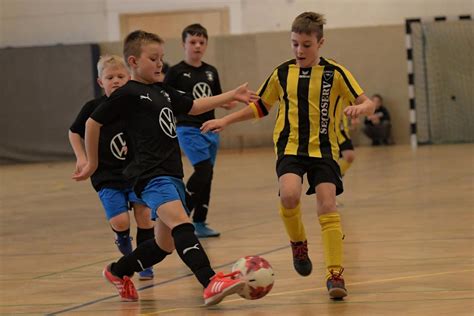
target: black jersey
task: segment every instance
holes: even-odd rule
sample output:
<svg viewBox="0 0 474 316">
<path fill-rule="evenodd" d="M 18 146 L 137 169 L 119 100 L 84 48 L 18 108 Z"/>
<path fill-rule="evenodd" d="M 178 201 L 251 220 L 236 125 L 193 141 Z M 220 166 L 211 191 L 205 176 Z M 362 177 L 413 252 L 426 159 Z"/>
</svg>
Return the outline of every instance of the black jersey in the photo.
<svg viewBox="0 0 474 316">
<path fill-rule="evenodd" d="M 203 62 L 200 67 L 194 67 L 182 61 L 181 62 L 171 67 L 166 74 L 165 80 L 164 82 L 181 92 L 190 95 L 195 99 L 217 95 L 222 93 L 218 73 L 216 68 L 208 64 Z M 201 127 L 202 124 L 207 121 L 215 118 L 214 110 L 212 110 L 197 116 L 193 116 L 184 114 L 177 117 L 178 125 Z"/>
<path fill-rule="evenodd" d="M 118 120 L 124 120 L 129 149 L 133 152 L 132 158 L 124 171 L 125 176 L 132 181 L 135 191 L 139 194 L 150 180 L 158 176 L 171 176 L 183 178 L 183 170 L 179 145 L 177 140 L 175 115 L 187 113 L 191 110 L 193 103 L 192 99 L 183 95 L 174 89 L 162 84 L 146 84 L 131 80 L 125 85 L 115 91 L 106 102 L 102 103 L 90 117 L 106 126 Z"/>
<path fill-rule="evenodd" d="M 91 177 L 91 181 L 96 192 L 105 187 L 109 188 L 122 189 L 130 187 L 131 183 L 123 176 L 123 170 L 126 164 L 126 139 L 124 133 L 124 125 L 122 121 L 118 121 L 101 129 L 99 141 L 99 161 L 98 168 Z M 78 134 L 83 138 L 85 134 L 85 124 L 87 120 L 99 105 L 107 100 L 107 96 L 103 96 L 88 102 L 84 105 L 70 128 L 71 132 Z"/>
</svg>

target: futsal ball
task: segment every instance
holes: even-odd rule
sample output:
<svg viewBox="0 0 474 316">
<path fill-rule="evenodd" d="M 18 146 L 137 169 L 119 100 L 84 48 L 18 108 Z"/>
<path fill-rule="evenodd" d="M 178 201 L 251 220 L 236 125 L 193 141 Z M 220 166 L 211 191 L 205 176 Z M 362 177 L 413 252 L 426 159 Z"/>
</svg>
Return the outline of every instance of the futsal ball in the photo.
<svg viewBox="0 0 474 316">
<path fill-rule="evenodd" d="M 251 300 L 260 299 L 270 292 L 274 283 L 274 272 L 269 262 L 260 256 L 246 256 L 236 261 L 232 268 L 232 272 L 239 270 L 240 272 L 240 278 L 245 281 L 245 285 L 242 290 L 238 294 L 242 297 Z"/>
</svg>

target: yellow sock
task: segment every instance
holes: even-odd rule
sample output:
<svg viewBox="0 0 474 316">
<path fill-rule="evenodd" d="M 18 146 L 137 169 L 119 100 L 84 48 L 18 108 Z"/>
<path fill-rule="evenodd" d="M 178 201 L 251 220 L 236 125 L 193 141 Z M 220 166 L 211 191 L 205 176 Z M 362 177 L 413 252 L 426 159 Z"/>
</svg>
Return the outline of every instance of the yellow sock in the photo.
<svg viewBox="0 0 474 316">
<path fill-rule="evenodd" d="M 340 215 L 336 212 L 329 213 L 319 216 L 319 221 L 321 226 L 323 249 L 324 247 L 325 262 L 327 270 L 326 278 L 329 278 L 331 274 L 330 273 L 331 269 L 338 273 L 342 268 L 343 252 L 343 235 L 341 227 Z"/>
<path fill-rule="evenodd" d="M 341 171 L 341 175 L 344 176 L 347 170 L 350 168 L 351 164 L 343 158 L 339 159 L 338 163 Z"/>
<path fill-rule="evenodd" d="M 280 205 L 280 215 L 282 219 L 286 229 L 288 235 L 291 241 L 295 242 L 299 241 L 303 241 L 307 240 L 304 227 L 302 220 L 302 216 L 299 203 L 298 206 L 292 209 L 288 209 Z"/>
</svg>

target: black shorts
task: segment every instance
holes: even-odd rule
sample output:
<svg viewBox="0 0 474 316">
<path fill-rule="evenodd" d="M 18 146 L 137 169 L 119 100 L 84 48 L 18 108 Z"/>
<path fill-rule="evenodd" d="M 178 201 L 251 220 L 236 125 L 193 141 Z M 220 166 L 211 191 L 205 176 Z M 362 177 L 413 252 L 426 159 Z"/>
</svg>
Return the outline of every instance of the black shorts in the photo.
<svg viewBox="0 0 474 316">
<path fill-rule="evenodd" d="M 354 147 L 352 142 L 351 139 L 348 139 L 341 144 L 339 144 L 340 157 L 342 157 L 342 152 L 348 150 L 354 150 Z"/>
<path fill-rule="evenodd" d="M 309 185 L 309 188 L 306 193 L 308 195 L 315 194 L 315 187 L 321 183 L 333 183 L 336 187 L 336 195 L 343 193 L 343 185 L 339 165 L 333 159 L 325 158 L 319 158 L 290 155 L 285 155 L 277 160 L 276 171 L 278 178 L 287 173 L 293 173 L 299 175 L 303 181 L 304 174 L 306 173 Z"/>
</svg>

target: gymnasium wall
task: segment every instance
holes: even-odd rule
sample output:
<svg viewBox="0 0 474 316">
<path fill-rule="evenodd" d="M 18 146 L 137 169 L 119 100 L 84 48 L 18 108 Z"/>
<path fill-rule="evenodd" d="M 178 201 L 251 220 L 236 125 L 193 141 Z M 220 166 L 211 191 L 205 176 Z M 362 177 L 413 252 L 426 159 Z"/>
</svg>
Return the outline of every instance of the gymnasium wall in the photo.
<svg viewBox="0 0 474 316">
<path fill-rule="evenodd" d="M 65 45 L 0 49 L 0 63 L 3 76 L 0 80 L 2 105 L 0 121 L 0 161 L 40 161 L 62 159 L 72 154 L 67 137 L 67 130 L 81 106 L 94 96 L 96 87 L 94 68 L 98 48 L 103 53 L 121 53 L 121 42 L 101 43 L 94 51 L 94 45 Z M 393 116 L 393 127 L 395 143 L 408 143 L 407 96 L 405 67 L 399 67 L 405 63 L 403 28 L 398 26 L 386 26 L 327 30 L 322 55 L 335 59 L 351 70 L 367 94 L 380 93 L 386 98 L 386 103 Z M 206 60 L 218 68 L 224 89 L 230 89 L 246 81 L 256 90 L 278 63 L 292 58 L 288 32 L 275 32 L 217 37 L 211 38 Z M 240 149 L 244 147 L 265 146 L 272 144 L 272 132 L 276 111 L 272 110 L 268 117 L 259 121 L 244 122 L 230 127 L 222 133 L 222 147 Z M 180 39 L 166 41 L 166 59 L 171 65 L 183 58 Z M 353 132 L 354 143 L 365 144 L 368 140 L 359 132 Z M 218 116 L 224 115 L 226 110 L 218 110 Z"/>
<path fill-rule="evenodd" d="M 98 45 L 57 45 L 59 46 L 19 48 L 0 49 L 0 96 L 1 104 L 0 127 L 0 163 L 11 162 L 35 162 L 55 160 L 70 158 L 72 152 L 68 143 L 67 131 L 70 125 L 80 109 L 83 103 L 94 95 L 96 74 L 93 65 L 97 62 Z"/>
<path fill-rule="evenodd" d="M 465 14 L 473 12 L 473 0 L 356 0 L 350 1 L 342 0 L 178 0 L 28 0 L 0 0 L 0 46 L 22 46 L 101 42 L 112 41 L 120 41 L 120 14 L 218 9 L 228 9 L 230 20 L 230 34 L 241 34 L 274 31 L 286 31 L 296 15 L 304 11 L 324 12 L 328 20 L 328 28 L 341 28 L 386 25 L 402 25 L 405 18 L 410 17 Z"/>
<path fill-rule="evenodd" d="M 375 93 L 383 95 L 392 117 L 394 139 L 397 144 L 409 144 L 408 101 L 405 63 L 404 28 L 400 26 L 372 27 L 330 29 L 325 32 L 326 41 L 322 50 L 322 56 L 334 59 L 349 69 L 369 96 Z M 253 89 L 258 89 L 260 85 L 279 63 L 292 58 L 289 36 L 289 32 L 277 32 L 215 37 L 211 38 L 205 60 L 218 68 L 224 89 L 230 89 L 244 82 L 248 82 Z M 223 148 L 240 148 L 248 146 L 272 145 L 272 133 L 277 109 L 272 109 L 268 117 L 258 121 L 242 122 L 227 128 L 222 134 L 221 143 Z M 172 65 L 182 60 L 183 52 L 180 39 L 172 39 L 165 42 L 165 59 Z M 103 52 L 121 53 L 120 43 L 105 43 L 100 45 Z M 358 144 L 368 144 L 368 140 L 358 128 L 353 134 L 354 142 Z M 227 111 L 218 108 L 217 116 L 225 115 Z"/>
</svg>

